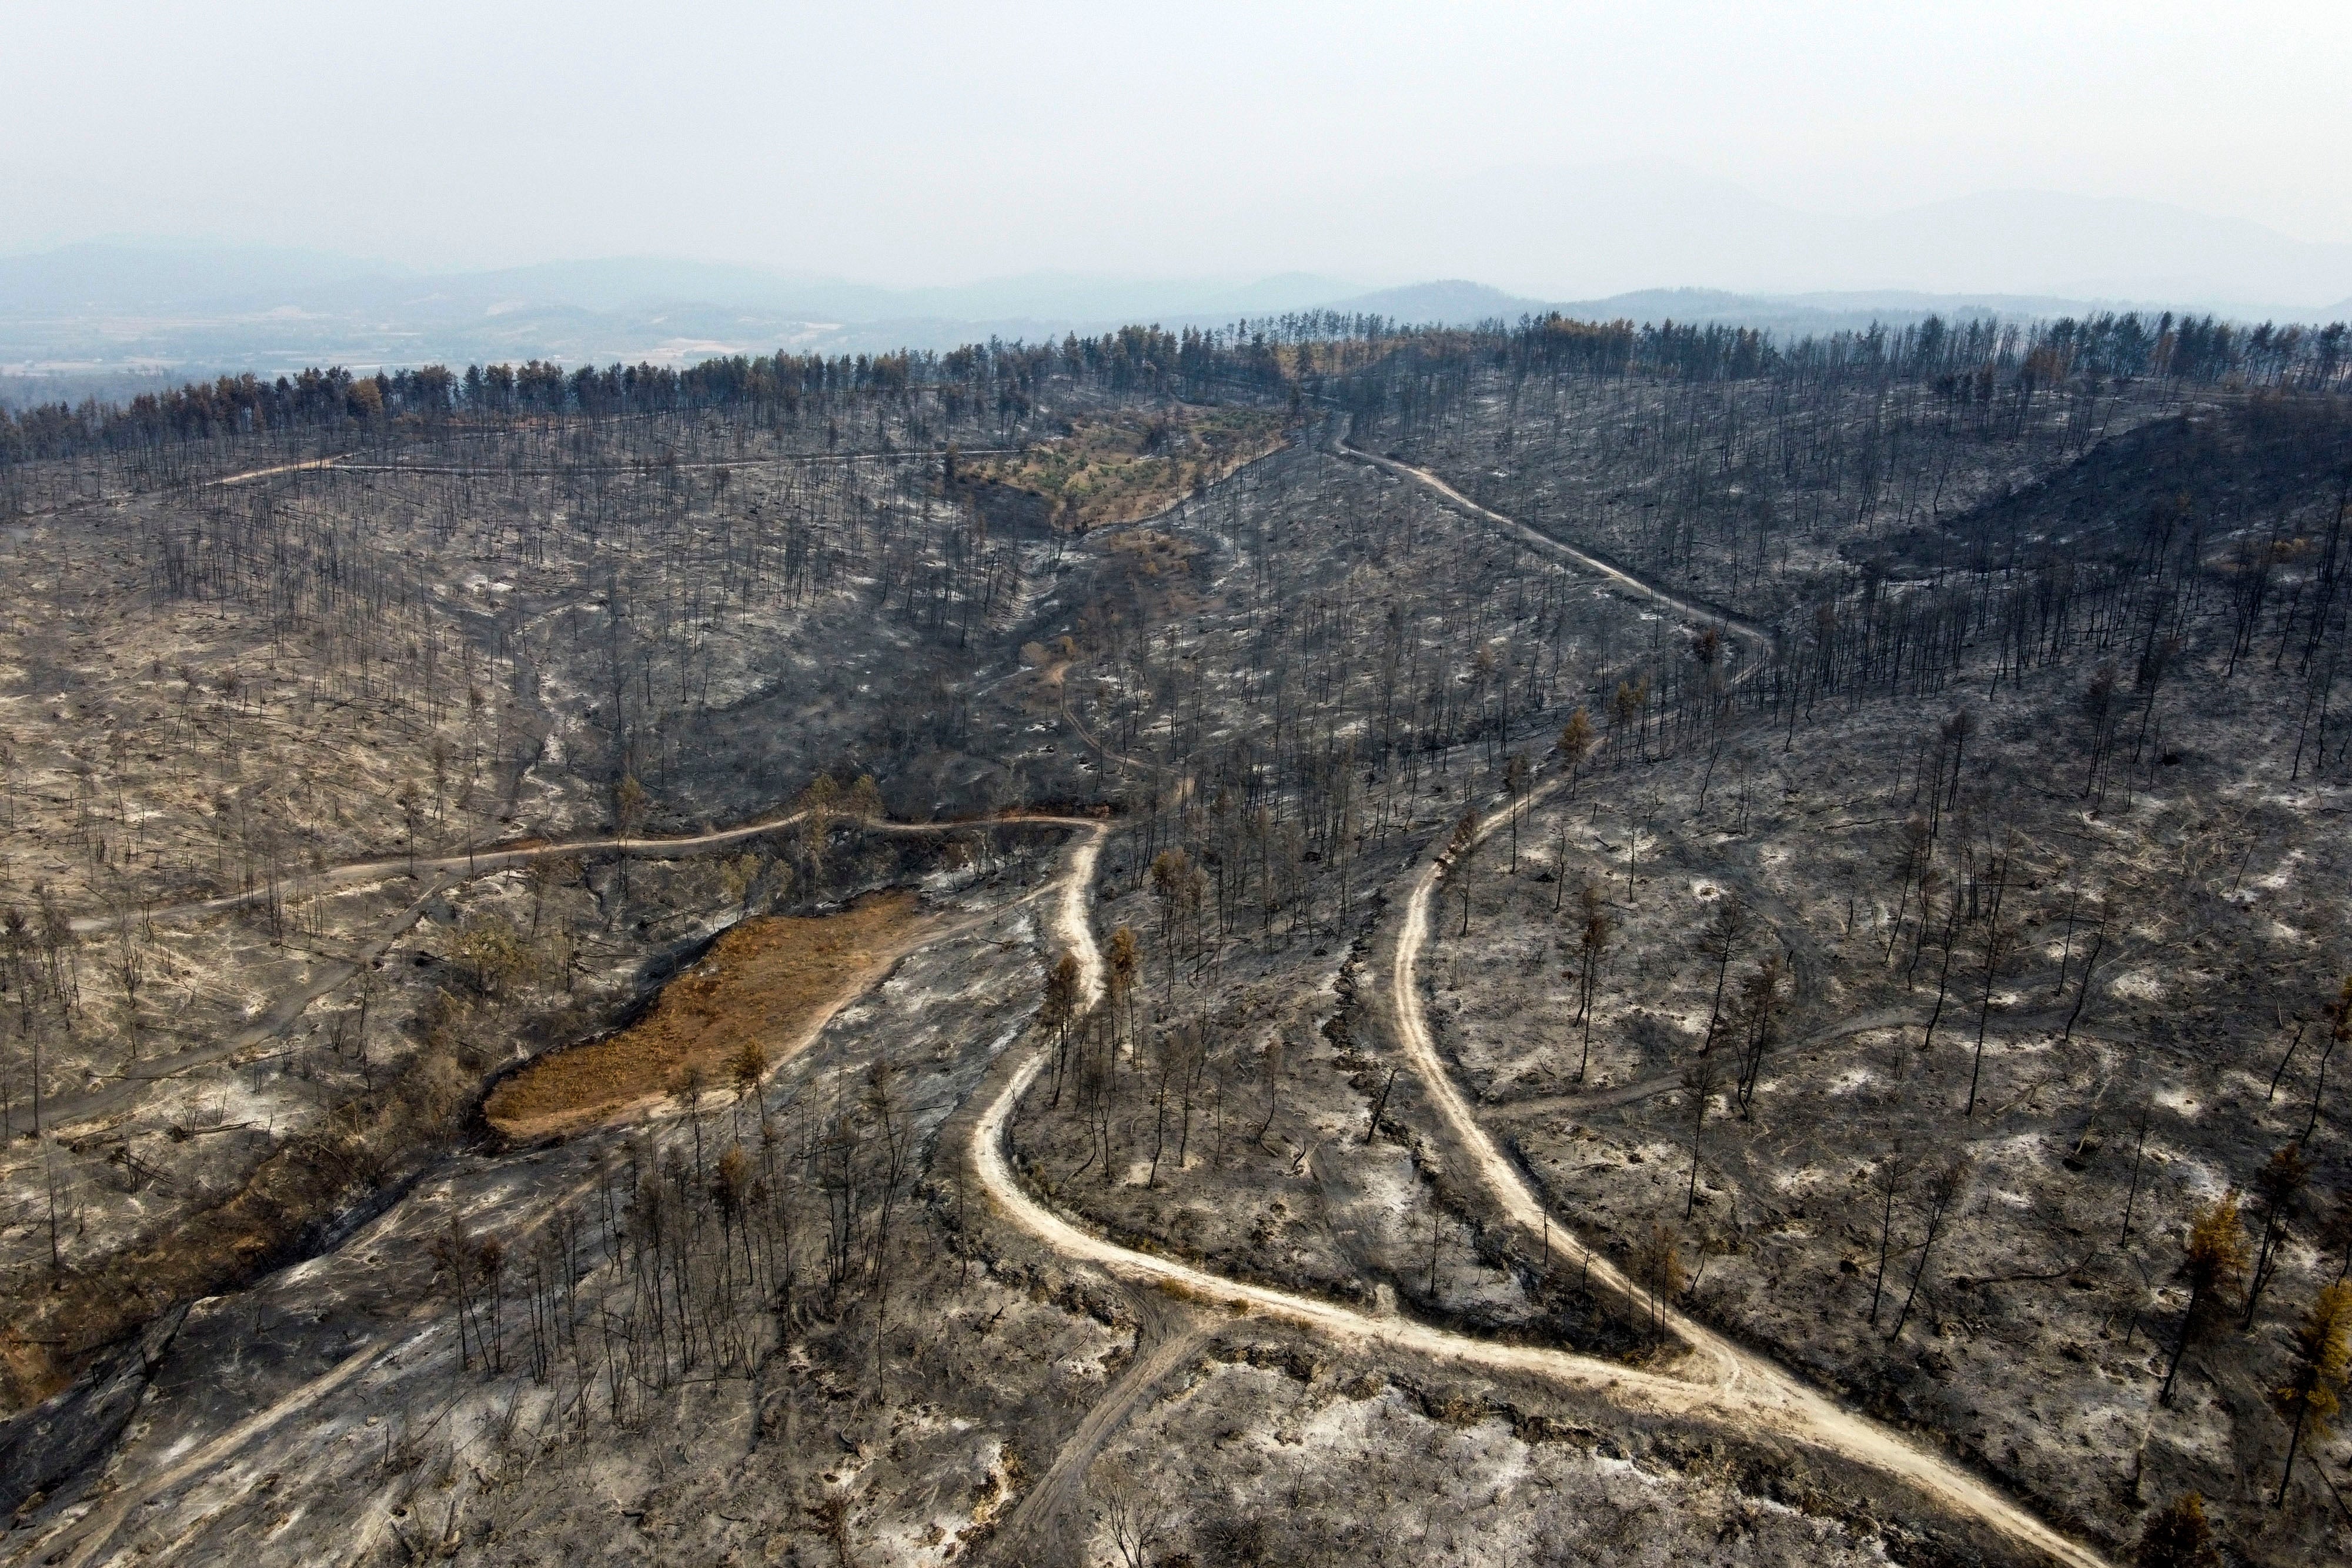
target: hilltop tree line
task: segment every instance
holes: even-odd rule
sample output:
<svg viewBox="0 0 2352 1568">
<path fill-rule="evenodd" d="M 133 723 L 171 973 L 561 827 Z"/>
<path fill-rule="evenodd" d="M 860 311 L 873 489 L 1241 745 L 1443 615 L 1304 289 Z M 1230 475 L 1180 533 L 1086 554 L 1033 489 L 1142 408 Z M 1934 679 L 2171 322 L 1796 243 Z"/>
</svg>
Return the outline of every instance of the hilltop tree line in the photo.
<svg viewBox="0 0 2352 1568">
<path fill-rule="evenodd" d="M 995 341 L 950 350 L 847 355 L 730 356 L 682 368 L 649 364 L 572 367 L 540 361 L 453 369 L 440 364 L 362 375 L 338 366 L 268 380 L 248 373 L 137 396 L 125 403 L 44 404 L 0 413 L 0 465 L 298 432 L 375 438 L 393 429 L 426 430 L 449 422 L 573 416 L 588 418 L 707 411 L 762 423 L 866 401 L 904 400 L 928 389 L 950 411 L 993 406 L 1002 415 L 1025 414 L 1043 381 L 1065 376 L 1110 392 L 1186 396 L 1261 392 L 1282 382 L 1282 370 L 1265 330 L 1252 329 L 1168 330 L 1132 325 L 1096 337 L 1033 345 Z"/>
<path fill-rule="evenodd" d="M 1008 413 L 1049 376 L 1068 376 L 1119 394 L 1144 392 L 1198 398 L 1223 392 L 1265 394 L 1316 366 L 1313 346 L 1354 344 L 1412 350 L 1412 360 L 1439 371 L 1484 362 L 1538 371 L 1713 381 L 1776 377 L 1929 381 L 1947 393 L 1990 401 L 1996 383 L 2028 391 L 2080 378 L 2161 379 L 2199 385 L 2337 389 L 2352 368 L 2352 328 L 2234 324 L 2208 317 L 2113 313 L 2028 325 L 1984 319 L 1783 339 L 1736 326 L 1578 320 L 1555 313 L 1470 332 L 1401 326 L 1385 318 L 1316 310 L 1205 329 L 1133 325 L 1097 336 L 879 354 L 727 356 L 688 366 L 565 366 L 541 361 L 454 369 L 439 364 L 362 375 L 338 366 L 268 380 L 248 373 L 137 396 L 127 402 L 47 403 L 0 413 L 0 465 L 288 432 L 361 434 L 454 419 L 715 411 L 767 421 L 840 399 L 906 397 L 918 388 L 936 389 L 945 402 L 995 402 Z M 1351 368 L 1354 355 L 1324 356 L 1328 368 Z"/>
</svg>

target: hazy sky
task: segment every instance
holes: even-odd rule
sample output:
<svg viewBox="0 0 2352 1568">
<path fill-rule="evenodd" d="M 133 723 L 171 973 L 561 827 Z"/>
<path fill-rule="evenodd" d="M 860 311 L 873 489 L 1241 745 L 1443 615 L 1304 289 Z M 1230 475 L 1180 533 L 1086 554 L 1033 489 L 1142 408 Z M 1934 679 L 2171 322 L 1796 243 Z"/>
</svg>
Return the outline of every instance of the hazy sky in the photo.
<svg viewBox="0 0 2352 1568">
<path fill-rule="evenodd" d="M 1295 214 L 1346 195 L 1498 170 L 1664 162 L 1797 207 L 1861 214 L 2000 188 L 2147 198 L 2265 223 L 2303 240 L 2352 242 L 2352 25 L 2344 4 L 2064 3 L 1295 5 L 592 4 L 205 5 L 9 2 L 0 13 L 0 251 L 121 234 L 297 244 L 437 267 L 646 252 L 756 262 L 899 283 L 950 281 L 1042 267 L 1160 276 L 1319 268 L 1377 283 L 1433 266 L 1528 287 L 1576 280 L 1501 277 L 1472 236 L 1419 234 L 1410 209 L 1387 214 L 1397 244 L 1357 235 L 1336 256 Z"/>
</svg>

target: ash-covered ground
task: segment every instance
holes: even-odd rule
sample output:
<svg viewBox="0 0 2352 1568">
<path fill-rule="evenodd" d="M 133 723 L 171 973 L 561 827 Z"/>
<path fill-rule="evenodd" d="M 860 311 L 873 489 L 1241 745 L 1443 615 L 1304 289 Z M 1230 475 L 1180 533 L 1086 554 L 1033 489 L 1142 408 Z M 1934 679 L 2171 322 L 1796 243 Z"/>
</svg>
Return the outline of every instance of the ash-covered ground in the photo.
<svg viewBox="0 0 2352 1568">
<path fill-rule="evenodd" d="M 799 406 L 371 430 L 337 454 L 220 447 L 18 467 L 6 494 L 5 1003 L 5 1555 L 11 1561 L 1069 1563 L 2101 1561 L 2191 1491 L 2236 1561 L 2287 1563 L 2341 1552 L 2348 1449 L 2318 1416 L 2342 1369 L 2312 1333 L 2344 1262 L 2342 846 L 2347 427 L 2329 393 L 1991 365 L 1991 381 L 1770 360 L 1715 376 L 1544 363 L 1529 333 L 1246 348 L 1176 372 L 1090 347 Z M 586 1040 L 611 1042 L 681 972 L 718 1066 L 556 1139 L 501 1137 L 478 1108 L 518 1066 Z M 867 990 L 730 1020 L 711 941 L 749 916 L 824 916 L 881 889 L 910 897 L 912 940 Z M 1222 401 L 1288 444 L 1231 471 L 1182 444 Z M 1102 457 L 1117 521 L 1088 528 L 1052 440 Z M 1434 1079 L 1394 988 L 1416 966 Z M 1880 1425 L 1790 1415 L 1794 1388 Z"/>
</svg>

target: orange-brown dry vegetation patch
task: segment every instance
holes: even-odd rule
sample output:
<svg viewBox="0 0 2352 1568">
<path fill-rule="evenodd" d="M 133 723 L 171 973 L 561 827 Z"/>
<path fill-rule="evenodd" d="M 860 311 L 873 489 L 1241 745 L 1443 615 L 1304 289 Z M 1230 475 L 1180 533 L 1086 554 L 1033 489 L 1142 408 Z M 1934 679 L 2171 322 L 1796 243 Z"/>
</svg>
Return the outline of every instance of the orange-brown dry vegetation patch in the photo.
<svg viewBox="0 0 2352 1568">
<path fill-rule="evenodd" d="M 842 913 L 824 917 L 766 917 L 745 921 L 726 932 L 701 962 L 667 986 L 644 1018 L 614 1035 L 552 1053 L 503 1082 L 488 1099 L 484 1113 L 493 1127 L 509 1137 L 536 1137 L 577 1129 L 669 1092 L 696 1067 L 713 1091 L 724 1086 L 747 1041 L 757 1046 L 770 1067 L 799 1044 L 832 1011 L 862 990 L 902 951 L 918 923 L 915 894 L 898 891 L 867 896 Z"/>
</svg>

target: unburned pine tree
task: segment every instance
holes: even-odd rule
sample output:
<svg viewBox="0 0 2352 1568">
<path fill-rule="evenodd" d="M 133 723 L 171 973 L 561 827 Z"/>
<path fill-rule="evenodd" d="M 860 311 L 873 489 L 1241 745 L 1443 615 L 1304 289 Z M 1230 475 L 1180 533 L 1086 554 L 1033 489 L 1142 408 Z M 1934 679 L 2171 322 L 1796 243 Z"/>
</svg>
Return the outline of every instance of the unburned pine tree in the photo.
<svg viewBox="0 0 2352 1568">
<path fill-rule="evenodd" d="M 2195 1212 L 2184 1239 L 2180 1276 L 2189 1287 L 2189 1297 L 2158 1398 L 2158 1404 L 2169 1406 L 2178 1372 L 2187 1348 L 2210 1328 L 2221 1295 L 2242 1277 L 2251 1255 L 2242 1227 L 2237 1195 L 2232 1190 Z"/>
<path fill-rule="evenodd" d="M 1589 758 L 1597 739 L 1594 727 L 1585 708 L 1580 706 L 1572 711 L 1559 734 L 1557 747 L 1562 765 L 1567 768 L 1570 796 L 1573 798 L 1576 782 L 1582 764 Z"/>
<path fill-rule="evenodd" d="M 2201 1495 L 2190 1490 L 2150 1514 L 2144 1524 L 2134 1560 L 2136 1568 L 2221 1568 L 2221 1561 L 2204 1511 Z"/>
<path fill-rule="evenodd" d="M 2288 1379 L 2273 1392 L 2273 1405 L 2291 1430 L 2274 1506 L 2284 1510 L 2300 1444 L 2307 1429 L 2315 1439 L 2324 1438 L 2339 1406 L 2338 1392 L 2352 1364 L 2352 1286 L 2340 1281 L 2324 1288 L 2298 1322 L 2294 1339 L 2294 1360 Z"/>
</svg>

